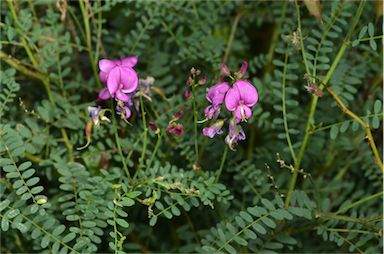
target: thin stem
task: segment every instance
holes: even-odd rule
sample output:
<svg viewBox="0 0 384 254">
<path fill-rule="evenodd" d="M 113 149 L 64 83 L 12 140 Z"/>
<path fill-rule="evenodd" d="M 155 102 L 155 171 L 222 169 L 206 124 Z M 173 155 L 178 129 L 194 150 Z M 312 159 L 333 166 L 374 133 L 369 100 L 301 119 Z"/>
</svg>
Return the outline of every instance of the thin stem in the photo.
<svg viewBox="0 0 384 254">
<path fill-rule="evenodd" d="M 370 196 L 366 197 L 351 204 L 345 207 L 340 209 L 335 213 L 333 214 L 337 215 L 341 213 L 343 213 L 354 207 L 366 202 L 367 202 L 375 198 L 380 197 L 382 196 L 384 192 L 383 191 L 378 193 L 377 193 Z"/>
<path fill-rule="evenodd" d="M 218 182 L 220 177 L 222 173 L 223 168 L 227 157 L 228 150 L 228 146 L 226 144 L 222 157 L 219 170 L 218 171 L 215 181 L 216 184 Z"/>
<path fill-rule="evenodd" d="M 367 41 L 375 39 L 382 39 L 384 36 L 384 35 L 377 35 L 379 36 L 374 36 L 372 37 L 359 39 L 359 42 Z"/>
<path fill-rule="evenodd" d="M 150 167 L 155 157 L 159 147 L 161 143 L 162 138 L 162 134 L 158 134 L 157 143 L 156 141 L 155 147 L 153 151 L 149 161 L 146 167 L 146 169 L 147 171 Z"/>
<path fill-rule="evenodd" d="M 141 93 L 139 98 L 140 100 L 141 116 L 142 114 L 143 131 L 144 135 L 143 140 L 143 146 L 141 156 L 139 163 L 139 166 L 135 175 L 136 176 L 138 171 L 144 166 L 144 162 L 147 146 L 147 133 L 148 131 L 146 121 L 146 113 L 144 107 L 143 99 Z"/>
<path fill-rule="evenodd" d="M 384 172 L 383 164 L 380 155 L 378 151 L 373 137 L 372 134 L 369 123 L 367 123 L 361 118 L 350 110 L 346 106 L 342 101 L 338 95 L 334 92 L 332 88 L 327 85 L 323 82 L 321 82 L 326 89 L 332 96 L 335 100 L 343 112 L 361 124 L 365 129 L 365 130 L 369 144 L 375 157 L 376 164 L 377 164 L 380 170 Z"/>
<path fill-rule="evenodd" d="M 192 85 L 193 107 L 193 111 L 194 127 L 194 138 L 195 154 L 196 158 L 195 159 L 195 163 L 198 163 L 199 156 L 198 141 L 198 135 L 197 126 L 198 118 L 197 113 L 198 111 L 196 101 L 195 87 L 196 86 Z"/>
<path fill-rule="evenodd" d="M 98 0 L 97 3 L 98 10 L 97 23 L 97 34 L 96 39 L 97 37 L 96 46 L 95 59 L 97 59 L 99 58 L 99 54 L 101 46 L 101 42 L 102 24 L 102 15 L 101 0 Z"/>
<path fill-rule="evenodd" d="M 300 9 L 299 5 L 296 0 L 295 2 L 297 17 L 298 30 L 300 42 L 300 47 L 302 55 L 303 61 L 305 68 L 307 74 L 311 74 L 310 73 L 306 57 L 304 45 L 302 33 L 301 24 Z"/>
<path fill-rule="evenodd" d="M 310 109 L 306 125 L 305 135 L 304 136 L 295 165 L 294 166 L 295 171 L 294 171 L 290 182 L 288 191 L 285 203 L 286 208 L 289 204 L 291 196 L 296 184 L 298 173 L 298 169 L 300 168 L 302 159 L 306 150 L 309 139 L 310 132 L 314 121 L 314 115 L 316 108 L 318 100 L 318 96 L 313 96 L 311 102 Z M 346 37 L 335 58 L 332 64 L 325 77 L 324 82 L 327 83 L 330 79 L 337 66 L 344 54 L 348 44 L 349 44 L 349 40 L 359 20 L 365 5 L 365 0 L 362 0 L 359 5 L 357 12 L 352 21 L 352 25 L 351 25 Z M 301 35 L 300 37 L 301 47 L 303 58 L 307 73 L 310 74 L 309 69 L 306 63 L 306 59 L 304 50 L 303 39 Z M 299 29 L 301 29 L 300 14 L 300 10 L 296 1 L 296 9 L 298 13 L 298 23 Z M 324 89 L 321 85 L 319 89 Z"/>
<path fill-rule="evenodd" d="M 230 34 L 228 40 L 227 46 L 226 48 L 224 57 L 222 63 L 226 63 L 228 59 L 230 50 L 231 50 L 234 38 L 238 25 L 239 22 L 242 15 L 243 10 L 243 6 L 244 2 L 242 1 L 241 1 L 239 10 L 235 18 L 231 28 Z"/>
<path fill-rule="evenodd" d="M 286 106 L 286 75 L 288 59 L 288 55 L 289 47 L 287 47 L 285 54 L 284 66 L 283 71 L 282 90 L 282 100 L 283 118 L 284 124 L 285 134 L 290 151 L 292 157 L 294 162 L 296 162 L 296 158 L 295 151 L 294 151 L 290 136 L 289 131 L 287 119 Z"/>
<path fill-rule="evenodd" d="M 92 51 L 93 53 L 92 44 L 92 40 L 90 28 L 89 17 L 87 9 L 88 7 L 84 5 L 86 4 L 90 4 L 86 1 L 81 0 L 83 1 L 79 1 L 81 11 L 85 28 L 85 34 L 86 42 L 88 49 L 88 53 L 91 64 L 92 70 L 93 71 L 96 82 L 97 83 L 99 88 L 102 88 L 102 84 L 100 82 L 96 67 L 96 63 Z"/>
<path fill-rule="evenodd" d="M 111 103 L 111 107 L 113 124 L 115 135 L 115 139 L 117 146 L 119 155 L 120 155 L 122 161 L 123 167 L 128 178 L 129 179 L 131 180 L 131 176 L 129 172 L 125 158 L 123 154 L 120 142 L 120 138 L 119 138 L 117 125 L 116 114 L 115 110 L 113 107 L 113 103 Z"/>
</svg>

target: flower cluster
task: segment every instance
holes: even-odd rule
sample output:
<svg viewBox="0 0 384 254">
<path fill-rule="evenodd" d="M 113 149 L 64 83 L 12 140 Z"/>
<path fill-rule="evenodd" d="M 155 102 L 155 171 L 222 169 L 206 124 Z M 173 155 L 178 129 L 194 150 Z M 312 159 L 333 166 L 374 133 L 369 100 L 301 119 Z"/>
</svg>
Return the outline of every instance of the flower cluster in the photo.
<svg viewBox="0 0 384 254">
<path fill-rule="evenodd" d="M 210 105 L 206 107 L 204 112 L 207 120 L 216 121 L 209 127 L 205 127 L 203 130 L 203 135 L 212 138 L 215 136 L 223 133 L 222 128 L 225 122 L 227 121 L 229 125 L 229 132 L 225 140 L 231 149 L 237 144 L 237 142 L 246 138 L 245 134 L 240 124 L 242 122 L 246 122 L 252 115 L 252 108 L 258 101 L 258 93 L 255 87 L 249 82 L 243 78 L 247 68 L 247 63 L 244 62 L 239 71 L 232 76 L 227 66 L 223 65 L 221 67 L 222 74 L 231 78 L 233 82 L 232 86 L 227 82 L 219 82 L 207 90 L 206 97 L 210 104 Z M 218 119 L 223 103 L 225 105 L 225 109 L 230 113 L 229 119 Z"/>
<path fill-rule="evenodd" d="M 120 115 L 122 119 L 129 119 L 131 115 L 131 111 L 129 107 L 133 105 L 133 97 L 136 93 L 138 89 L 139 81 L 138 75 L 134 69 L 134 66 L 138 63 L 138 58 L 135 56 L 131 56 L 126 58 L 114 60 L 103 59 L 99 61 L 99 66 L 100 70 L 99 77 L 101 81 L 107 86 L 99 92 L 99 100 L 105 100 L 113 98 L 117 101 L 116 112 Z"/>
</svg>

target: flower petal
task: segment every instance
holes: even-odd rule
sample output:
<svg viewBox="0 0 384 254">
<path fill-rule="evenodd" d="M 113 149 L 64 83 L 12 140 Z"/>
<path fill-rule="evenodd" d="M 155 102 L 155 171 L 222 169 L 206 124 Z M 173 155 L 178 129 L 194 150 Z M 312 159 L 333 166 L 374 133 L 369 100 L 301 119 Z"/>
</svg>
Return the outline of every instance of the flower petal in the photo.
<svg viewBox="0 0 384 254">
<path fill-rule="evenodd" d="M 252 113 L 251 109 L 248 107 L 244 105 L 242 105 L 238 107 L 235 112 L 236 119 L 242 121 L 244 116 L 245 119 L 249 119 L 251 117 Z"/>
<path fill-rule="evenodd" d="M 136 90 L 138 86 L 138 76 L 137 74 L 132 68 L 128 67 L 121 67 L 120 69 L 121 75 L 122 91 L 125 93 L 130 93 Z"/>
<path fill-rule="evenodd" d="M 251 107 L 257 103 L 258 99 L 258 93 L 256 89 L 252 84 L 247 81 L 243 80 L 238 80 L 234 85 L 235 88 L 237 88 L 240 94 L 241 101 L 242 100 L 243 100 L 245 105 L 249 107 Z"/>
<path fill-rule="evenodd" d="M 117 90 L 116 93 L 116 98 L 124 102 L 129 102 L 130 98 L 124 93 L 120 90 Z"/>
<path fill-rule="evenodd" d="M 109 73 L 116 65 L 116 64 L 113 60 L 103 59 L 99 61 L 99 67 L 101 71 Z"/>
<path fill-rule="evenodd" d="M 108 76 L 107 83 L 107 87 L 110 94 L 114 97 L 114 95 L 119 88 L 121 80 L 121 77 L 119 68 L 113 68 L 110 72 Z"/>
<path fill-rule="evenodd" d="M 104 83 L 106 83 L 108 78 L 108 73 L 101 71 L 99 74 L 100 81 Z"/>
<path fill-rule="evenodd" d="M 107 99 L 111 98 L 111 96 L 107 88 L 105 88 L 101 90 L 98 95 L 99 99 L 103 100 L 107 100 Z"/>
<path fill-rule="evenodd" d="M 121 65 L 125 67 L 131 67 L 131 68 L 135 66 L 136 65 L 138 61 L 138 57 L 136 56 L 132 56 L 125 58 L 121 59 Z"/>
<path fill-rule="evenodd" d="M 129 119 L 131 115 L 131 111 L 130 111 L 129 107 L 125 107 L 125 119 Z"/>
<path fill-rule="evenodd" d="M 235 111 L 239 103 L 240 98 L 240 94 L 237 88 L 238 87 L 232 87 L 234 88 L 230 88 L 226 94 L 225 98 L 225 102 L 226 108 L 230 111 Z"/>
</svg>

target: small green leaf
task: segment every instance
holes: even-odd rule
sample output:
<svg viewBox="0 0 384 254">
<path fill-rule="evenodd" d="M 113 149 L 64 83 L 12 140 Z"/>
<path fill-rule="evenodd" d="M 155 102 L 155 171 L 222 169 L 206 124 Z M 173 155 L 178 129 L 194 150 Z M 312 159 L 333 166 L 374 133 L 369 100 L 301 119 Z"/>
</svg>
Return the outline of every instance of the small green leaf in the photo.
<svg viewBox="0 0 384 254">
<path fill-rule="evenodd" d="M 339 130 L 338 126 L 334 125 L 332 125 L 330 132 L 330 136 L 332 140 L 336 139 L 336 138 L 338 134 Z"/>
<path fill-rule="evenodd" d="M 153 216 L 153 218 L 152 216 L 149 222 L 149 225 L 152 226 L 153 226 L 157 223 L 157 219 L 158 217 L 157 216 Z"/>
<path fill-rule="evenodd" d="M 374 113 L 377 114 L 381 113 L 382 111 L 382 104 L 381 100 L 376 100 L 374 104 Z"/>
<path fill-rule="evenodd" d="M 116 220 L 117 224 L 125 228 L 128 228 L 129 227 L 129 223 L 124 220 L 125 219 L 117 218 Z"/>
<path fill-rule="evenodd" d="M 4 201 L 0 202 L 0 211 L 4 210 L 6 207 L 7 209 L 7 207 L 10 203 L 10 201 L 6 199 L 7 200 L 2 200 Z"/>
<path fill-rule="evenodd" d="M 375 36 L 374 35 L 374 26 L 372 22 L 371 21 L 368 25 L 368 35 L 371 37 Z"/>
<path fill-rule="evenodd" d="M 232 245 L 226 244 L 224 245 L 224 249 L 230 253 L 230 254 L 234 254 L 238 252 L 231 246 Z"/>
<path fill-rule="evenodd" d="M 256 223 L 252 225 L 253 229 L 256 231 L 261 234 L 266 234 L 267 232 L 265 228 L 261 225 L 257 223 Z"/>
<path fill-rule="evenodd" d="M 72 232 L 70 233 L 69 233 L 63 238 L 62 239 L 63 242 L 65 243 L 69 242 L 75 238 L 76 236 L 76 234 Z"/>
<path fill-rule="evenodd" d="M 362 39 L 365 35 L 367 31 L 367 26 L 364 26 L 360 31 L 358 37 L 360 39 Z"/>
<path fill-rule="evenodd" d="M 275 210 L 275 208 L 273 204 L 269 200 L 265 199 L 261 199 L 261 202 L 264 206 L 265 207 L 269 210 Z"/>
</svg>

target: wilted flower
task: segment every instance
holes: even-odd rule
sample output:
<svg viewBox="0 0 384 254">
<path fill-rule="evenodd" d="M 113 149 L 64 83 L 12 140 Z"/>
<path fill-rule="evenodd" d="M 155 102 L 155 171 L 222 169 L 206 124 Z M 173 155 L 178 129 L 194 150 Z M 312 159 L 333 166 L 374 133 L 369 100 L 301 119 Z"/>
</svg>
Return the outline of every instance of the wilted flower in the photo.
<svg viewBox="0 0 384 254">
<path fill-rule="evenodd" d="M 230 111 L 234 111 L 237 119 L 243 121 L 250 118 L 252 114 L 251 107 L 257 103 L 258 99 L 258 94 L 256 88 L 251 84 L 248 81 L 240 80 L 234 83 L 234 87 L 229 89 L 225 97 L 225 102 L 226 108 Z"/>
<path fill-rule="evenodd" d="M 213 138 L 215 135 L 219 135 L 223 133 L 222 129 L 224 122 L 224 120 L 219 120 L 221 121 L 218 121 L 209 127 L 207 127 L 203 128 L 203 135 L 209 137 L 209 138 Z"/>
<path fill-rule="evenodd" d="M 137 59 L 138 58 L 135 56 L 124 58 L 123 59 L 113 60 L 103 59 L 99 61 L 99 65 L 100 71 L 99 76 L 101 81 L 108 86 L 99 92 L 99 99 L 105 100 L 111 98 L 116 98 L 124 102 L 128 102 L 130 98 L 129 98 L 128 94 L 133 92 L 137 89 L 138 83 L 138 76 L 136 72 L 133 68 L 137 64 Z"/>
<path fill-rule="evenodd" d="M 116 110 L 117 114 L 121 115 L 121 117 L 123 120 L 127 120 L 129 119 L 131 115 L 131 111 L 129 107 L 130 107 L 132 103 L 130 100 L 127 102 L 119 102 L 116 107 Z"/>
<path fill-rule="evenodd" d="M 172 134 L 176 136 L 180 136 L 184 134 L 184 128 L 182 124 L 178 123 L 177 124 L 175 123 L 170 123 L 167 128 L 167 131 Z"/>
<path fill-rule="evenodd" d="M 160 131 L 158 127 L 154 121 L 149 121 L 148 126 L 149 124 L 150 129 L 155 133 L 157 133 L 155 134 L 159 133 L 159 131 Z"/>
<path fill-rule="evenodd" d="M 226 142 L 232 150 L 234 149 L 233 147 L 241 140 L 245 140 L 246 136 L 245 133 L 239 123 L 238 125 L 236 119 L 231 119 L 229 125 L 229 133 L 226 137 L 225 140 Z"/>
</svg>

